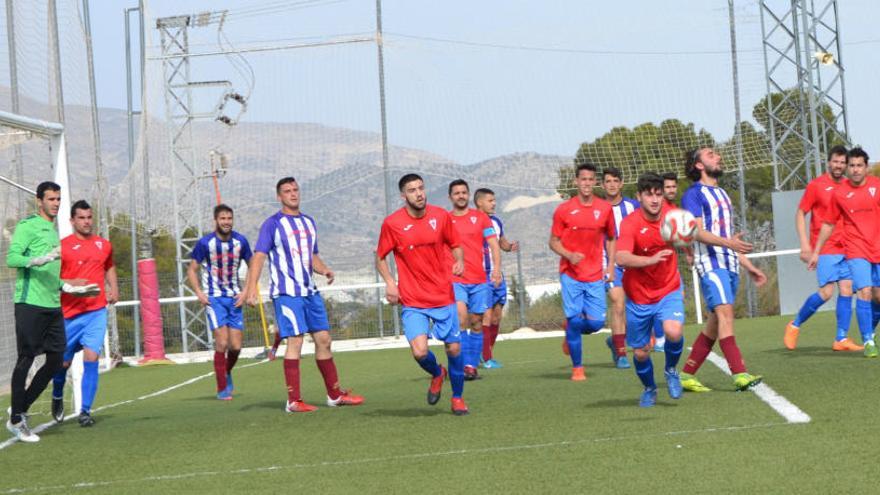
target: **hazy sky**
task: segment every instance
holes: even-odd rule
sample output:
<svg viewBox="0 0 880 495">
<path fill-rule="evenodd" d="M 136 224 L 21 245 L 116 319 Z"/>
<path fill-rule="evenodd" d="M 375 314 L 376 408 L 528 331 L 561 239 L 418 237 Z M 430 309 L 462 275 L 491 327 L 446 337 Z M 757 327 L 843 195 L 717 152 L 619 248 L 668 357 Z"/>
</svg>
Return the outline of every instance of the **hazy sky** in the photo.
<svg viewBox="0 0 880 495">
<path fill-rule="evenodd" d="M 675 117 L 703 127 L 722 140 L 730 136 L 734 121 L 727 2 L 723 0 L 616 1 L 492 0 L 384 0 L 383 5 L 386 36 L 386 82 L 390 143 L 424 149 L 466 164 L 502 154 L 523 151 L 572 155 L 581 141 L 593 139 L 616 125 L 630 126 Z M 376 45 L 366 44 L 245 54 L 256 75 L 246 121 L 310 122 L 369 131 L 379 131 Z M 231 1 L 155 0 L 147 4 L 153 17 L 226 9 L 231 13 L 222 30 L 236 47 L 280 45 L 332 37 L 371 34 L 375 29 L 374 0 L 277 0 Z M 880 60 L 880 36 L 874 34 L 880 4 L 867 0 L 840 1 L 840 19 L 851 135 L 869 150 L 880 148 L 875 75 Z M 121 0 L 91 0 L 99 104 L 104 107 L 125 108 L 123 9 L 128 2 Z M 743 116 L 750 119 L 751 107 L 766 93 L 758 4 L 754 1 L 736 1 Z M 210 57 L 193 62 L 193 80 L 228 79 L 243 93 L 248 83 L 225 57 Z M 192 33 L 193 53 L 218 50 L 217 27 L 195 28 Z M 157 31 L 149 26 L 152 46 L 158 43 Z M 154 103 L 161 110 L 160 90 Z"/>
</svg>

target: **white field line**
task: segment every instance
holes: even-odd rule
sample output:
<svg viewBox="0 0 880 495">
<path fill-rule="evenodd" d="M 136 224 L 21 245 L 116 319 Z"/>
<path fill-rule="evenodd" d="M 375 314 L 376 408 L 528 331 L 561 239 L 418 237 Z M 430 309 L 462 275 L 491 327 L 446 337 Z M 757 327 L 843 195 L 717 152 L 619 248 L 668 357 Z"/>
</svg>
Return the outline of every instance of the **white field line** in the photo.
<svg viewBox="0 0 880 495">
<path fill-rule="evenodd" d="M 162 395 L 175 390 L 209 377 L 214 376 L 214 372 L 209 373 L 197 376 L 177 384 L 136 398 L 105 405 L 94 409 L 93 412 L 98 412 L 133 403 Z M 39 425 L 32 428 L 32 431 L 37 434 L 49 428 L 58 424 L 54 420 Z M 0 451 L 20 441 L 15 436 L 0 443 Z M 261 361 L 240 366 L 239 369 L 247 368 L 268 362 L 268 360 Z M 64 417 L 65 421 L 78 417 L 78 413 L 73 413 Z"/>
<path fill-rule="evenodd" d="M 783 396 L 779 394 L 765 383 L 762 383 L 751 389 L 758 397 L 780 415 L 789 423 L 810 423 L 811 417 Z M 730 369 L 724 359 L 714 352 L 710 352 L 708 359 L 726 374 L 731 375 Z"/>
<path fill-rule="evenodd" d="M 394 455 L 379 457 L 315 462 L 309 463 L 267 466 L 218 471 L 199 471 L 183 473 L 153 475 L 140 478 L 94 481 L 85 481 L 73 484 L 17 488 L 8 489 L 1 493 L 8 494 L 65 491 L 76 489 L 103 487 L 127 484 L 140 484 L 163 481 L 171 481 L 232 474 L 249 474 L 288 470 L 309 470 L 317 468 L 383 463 L 419 459 L 427 459 L 451 456 L 492 454 L 502 452 L 562 448 L 581 445 L 614 442 L 628 440 L 640 440 L 652 437 L 657 438 L 665 438 L 689 435 L 737 432 L 788 425 L 788 423 L 765 423 L 748 425 L 708 427 L 701 429 L 637 434 L 609 437 L 600 437 L 566 441 L 500 446 L 472 449 L 461 449 L 439 452 L 429 452 Z M 680 444 L 674 448 L 682 448 Z"/>
</svg>

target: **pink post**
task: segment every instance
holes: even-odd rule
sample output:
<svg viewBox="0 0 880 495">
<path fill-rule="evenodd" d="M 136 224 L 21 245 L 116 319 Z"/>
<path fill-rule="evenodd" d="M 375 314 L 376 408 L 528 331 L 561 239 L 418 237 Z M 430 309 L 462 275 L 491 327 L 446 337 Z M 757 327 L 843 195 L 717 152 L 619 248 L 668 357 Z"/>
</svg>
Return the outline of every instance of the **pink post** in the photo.
<svg viewBox="0 0 880 495">
<path fill-rule="evenodd" d="M 139 364 L 157 364 L 163 362 L 169 362 L 165 355 L 162 316 L 159 301 L 159 286 L 155 260 L 151 258 L 137 261 L 139 279 L 138 284 L 140 299 L 141 321 L 143 330 L 144 356 Z"/>
</svg>

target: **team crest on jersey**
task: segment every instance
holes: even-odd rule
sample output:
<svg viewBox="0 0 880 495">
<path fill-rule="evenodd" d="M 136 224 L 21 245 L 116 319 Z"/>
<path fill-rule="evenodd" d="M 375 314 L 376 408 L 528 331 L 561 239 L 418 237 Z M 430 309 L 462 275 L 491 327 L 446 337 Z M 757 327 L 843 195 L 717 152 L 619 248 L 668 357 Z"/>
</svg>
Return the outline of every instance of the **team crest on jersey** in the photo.
<svg viewBox="0 0 880 495">
<path fill-rule="evenodd" d="M 470 219 L 472 223 L 472 224 L 476 224 L 477 218 L 478 217 L 472 216 L 471 215 Z M 873 193 L 872 194 L 873 196 Z"/>
<path fill-rule="evenodd" d="M 876 188 L 874 187 L 869 187 L 869 189 L 868 189 L 871 196 L 874 197 L 876 192 Z"/>
<path fill-rule="evenodd" d="M 97 241 L 96 240 L 95 245 L 99 250 L 103 250 L 103 242 L 101 241 Z"/>
<path fill-rule="evenodd" d="M 597 210 L 595 210 L 593 211 L 594 217 L 597 221 L 598 220 L 600 216 L 601 213 Z"/>
<path fill-rule="evenodd" d="M 428 222 L 432 229 L 436 231 L 437 224 L 437 220 L 435 218 L 431 218 Z"/>
</svg>

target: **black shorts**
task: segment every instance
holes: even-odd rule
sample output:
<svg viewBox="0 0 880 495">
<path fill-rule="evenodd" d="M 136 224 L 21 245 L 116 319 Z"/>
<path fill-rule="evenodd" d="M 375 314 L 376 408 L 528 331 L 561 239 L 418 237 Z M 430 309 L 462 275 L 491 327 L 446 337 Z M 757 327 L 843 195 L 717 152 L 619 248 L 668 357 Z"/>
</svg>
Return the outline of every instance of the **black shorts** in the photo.
<svg viewBox="0 0 880 495">
<path fill-rule="evenodd" d="M 17 349 L 20 356 L 35 356 L 49 352 L 63 353 L 66 346 L 66 340 L 63 315 L 61 308 L 48 308 L 22 303 L 16 303 L 14 312 L 15 316 Z"/>
</svg>

